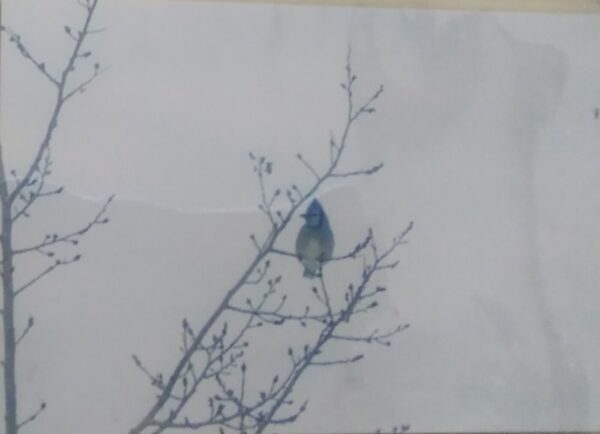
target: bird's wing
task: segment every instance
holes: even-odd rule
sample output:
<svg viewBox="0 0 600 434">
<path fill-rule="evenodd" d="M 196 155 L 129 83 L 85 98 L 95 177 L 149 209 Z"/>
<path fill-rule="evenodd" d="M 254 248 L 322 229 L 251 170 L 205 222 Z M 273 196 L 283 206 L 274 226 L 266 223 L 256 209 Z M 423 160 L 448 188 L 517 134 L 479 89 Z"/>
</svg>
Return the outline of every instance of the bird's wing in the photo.
<svg viewBox="0 0 600 434">
<path fill-rule="evenodd" d="M 303 257 L 303 253 L 306 249 L 306 246 L 308 242 L 310 237 L 308 235 L 308 230 L 306 226 L 303 226 L 299 232 L 296 241 L 296 254 L 298 258 L 302 258 Z"/>
<path fill-rule="evenodd" d="M 299 258 L 303 260 L 320 260 L 323 256 L 323 252 L 324 252 L 322 243 L 320 239 L 320 234 L 310 228 L 305 226 L 300 231 L 296 243 L 296 253 Z"/>
<path fill-rule="evenodd" d="M 322 257 L 324 261 L 328 261 L 332 258 L 335 244 L 333 232 L 329 230 L 324 234 L 323 241 L 323 245 L 322 247 L 323 251 L 323 255 Z"/>
</svg>

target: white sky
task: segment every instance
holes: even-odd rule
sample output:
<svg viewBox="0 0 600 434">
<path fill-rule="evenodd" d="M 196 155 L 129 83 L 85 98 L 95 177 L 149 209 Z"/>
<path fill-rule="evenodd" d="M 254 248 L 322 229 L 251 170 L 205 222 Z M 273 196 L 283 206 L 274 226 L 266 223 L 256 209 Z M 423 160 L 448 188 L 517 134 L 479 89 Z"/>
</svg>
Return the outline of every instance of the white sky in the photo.
<svg viewBox="0 0 600 434">
<path fill-rule="evenodd" d="M 197 301 L 192 290 L 197 278 L 224 286 L 252 252 L 245 245 L 252 224 L 257 191 L 246 152 L 265 153 L 275 161 L 275 181 L 303 185 L 311 180 L 294 157 L 299 151 L 317 163 L 326 155 L 329 130 L 338 131 L 343 115 L 343 96 L 340 89 L 347 46 L 352 45 L 354 67 L 359 77 L 359 96 L 366 97 L 382 83 L 386 87 L 377 114 L 357 125 L 344 163 L 348 170 L 384 161 L 387 167 L 376 177 L 330 184 L 325 200 L 340 247 L 353 245 L 363 225 L 373 226 L 383 239 L 414 219 L 416 228 L 402 254 L 403 267 L 386 277 L 391 288 L 389 311 L 412 325 L 395 346 L 354 367 L 309 378 L 300 391 L 312 399 L 314 409 L 292 428 L 296 431 L 368 429 L 407 421 L 415 430 L 600 429 L 600 373 L 597 344 L 600 339 L 599 291 L 600 213 L 599 128 L 592 111 L 600 102 L 598 47 L 600 27 L 594 16 L 374 10 L 363 8 L 284 7 L 187 2 L 103 0 L 95 23 L 109 29 L 89 43 L 95 58 L 110 69 L 66 109 L 54 141 L 54 180 L 81 198 L 100 198 L 116 192 L 115 220 L 88 244 L 92 260 L 63 273 L 25 304 L 46 322 L 26 353 L 24 387 L 32 404 L 40 393 L 55 403 L 44 419 L 47 432 L 82 432 L 91 418 L 98 433 L 127 431 L 150 393 L 126 358 L 141 344 L 165 370 L 181 315 Z M 23 167 L 40 138 L 52 99 L 49 85 L 3 41 L 2 50 L 2 144 L 10 167 Z M 54 72 L 70 46 L 62 25 L 77 23 L 79 8 L 71 1 L 8 0 L 3 3 L 3 22 L 21 33 L 28 45 Z M 186 253 L 170 283 L 190 290 L 175 294 L 159 287 L 163 242 Z M 94 314 L 101 306 L 115 312 L 106 328 L 75 326 L 67 320 Z M 81 359 L 94 374 L 97 398 L 76 379 Z M 112 351 L 101 352 L 81 334 L 115 342 Z M 61 370 L 59 345 L 79 345 Z M 67 218 L 76 221 L 90 206 L 84 201 Z M 240 247 L 224 272 L 229 253 L 221 244 Z M 65 422 L 60 410 L 71 408 L 75 417 Z M 227 240 L 211 237 L 216 230 Z M 79 285 L 89 286 L 82 297 Z"/>
</svg>

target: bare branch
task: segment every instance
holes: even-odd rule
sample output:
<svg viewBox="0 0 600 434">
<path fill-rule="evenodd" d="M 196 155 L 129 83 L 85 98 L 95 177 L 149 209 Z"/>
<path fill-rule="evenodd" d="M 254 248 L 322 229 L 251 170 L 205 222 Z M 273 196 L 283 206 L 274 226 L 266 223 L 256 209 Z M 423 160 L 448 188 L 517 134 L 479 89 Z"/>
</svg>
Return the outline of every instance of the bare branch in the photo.
<svg viewBox="0 0 600 434">
<path fill-rule="evenodd" d="M 250 237 L 251 241 L 252 239 L 253 244 L 259 253 L 261 250 L 261 246 L 259 245 L 257 240 L 255 234 L 251 234 Z"/>
<path fill-rule="evenodd" d="M 47 407 L 46 403 L 42 402 L 37 410 L 30 416 L 22 422 L 18 424 L 17 429 L 20 429 L 29 423 L 35 420 Z"/>
<path fill-rule="evenodd" d="M 59 81 L 54 77 L 46 70 L 46 66 L 44 62 L 37 60 L 26 47 L 22 41 L 21 36 L 7 27 L 3 25 L 0 26 L 0 30 L 3 31 L 9 35 L 9 42 L 13 42 L 23 57 L 29 61 L 50 81 L 56 86 L 59 86 Z"/>
<path fill-rule="evenodd" d="M 209 426 L 215 426 L 242 433 L 252 430 L 256 434 L 261 434 L 269 425 L 291 423 L 306 409 L 306 402 L 290 415 L 289 408 L 294 403 L 289 394 L 309 366 L 327 366 L 357 362 L 363 358 L 362 354 L 346 358 L 327 357 L 326 352 L 328 342 L 341 341 L 346 337 L 365 342 L 363 338 L 344 331 L 344 326 L 357 315 L 370 311 L 378 306 L 375 298 L 382 290 L 372 288 L 371 280 L 377 273 L 394 265 L 389 257 L 410 229 L 406 230 L 383 254 L 378 252 L 371 232 L 348 253 L 331 259 L 337 261 L 354 259 L 370 245 L 373 253 L 372 259 L 365 253 L 363 272 L 359 282 L 349 285 L 344 302 L 331 297 L 324 278 L 320 275 L 320 287 L 312 289 L 319 304 L 313 312 L 308 305 L 303 313 L 288 312 L 287 294 L 277 296 L 275 289 L 282 277 L 270 278 L 266 257 L 271 254 L 297 258 L 294 253 L 275 247 L 277 241 L 302 206 L 331 178 L 376 174 L 382 167 L 381 163 L 368 169 L 346 172 L 338 169 L 353 125 L 361 115 L 374 112 L 373 104 L 383 91 L 382 86 L 363 104 L 356 110 L 353 98 L 353 88 L 356 78 L 352 71 L 349 51 L 346 68 L 346 82 L 342 84 L 347 100 L 347 114 L 345 123 L 337 139 L 332 134 L 329 144 L 329 165 L 321 174 L 300 155 L 296 156 L 315 177 L 314 182 L 301 190 L 295 185 L 284 190 L 268 188 L 267 177 L 272 173 L 273 163 L 262 157 L 249 154 L 258 178 L 260 197 L 259 209 L 269 220 L 270 226 L 262 242 L 253 233 L 250 237 L 257 254 L 234 285 L 224 293 L 222 301 L 201 328 L 194 332 L 188 325 L 184 326 L 182 354 L 150 409 L 129 433 L 138 434 L 151 427 L 155 434 L 170 428 L 196 429 Z M 271 384 L 256 397 L 249 396 L 246 384 L 247 376 L 244 350 L 249 344 L 246 335 L 256 327 L 279 327 L 291 321 L 305 326 L 310 320 L 312 329 L 319 330 L 318 335 L 297 354 L 291 346 L 288 351 L 290 365 L 286 375 L 274 376 Z M 183 410 L 200 385 L 208 381 L 208 391 L 215 387 L 220 391 L 208 398 L 210 413 L 205 419 L 192 421 L 187 417 L 182 417 Z M 235 336 L 213 330 L 230 314 L 246 315 L 244 324 L 239 327 Z M 244 305 L 237 300 L 245 287 L 253 292 Z M 375 333 L 370 338 L 375 341 L 390 339 L 393 333 Z M 267 288 L 257 297 L 255 292 L 260 284 Z M 167 411 L 169 415 L 159 418 L 158 415 Z M 289 202 L 278 207 L 281 200 Z"/>
<path fill-rule="evenodd" d="M 56 268 L 72 264 L 79 261 L 81 258 L 81 254 L 77 254 L 69 259 L 57 259 L 53 264 L 48 267 L 43 271 L 23 285 L 16 290 L 15 289 L 14 295 L 15 297 L 32 286 L 46 276 L 53 272 Z"/>
<path fill-rule="evenodd" d="M 12 223 L 16 222 L 21 217 L 29 217 L 29 211 L 32 205 L 39 199 L 53 196 L 61 194 L 64 191 L 62 187 L 50 190 L 45 190 L 47 176 L 51 173 L 51 167 L 52 163 L 51 158 L 51 149 L 47 148 L 37 176 L 31 179 L 26 187 L 31 187 L 32 188 L 27 195 L 24 190 L 19 194 L 19 198 L 23 204 L 21 208 L 15 211 L 12 217 Z"/>
<path fill-rule="evenodd" d="M 353 250 L 347 253 L 340 256 L 335 256 L 329 259 L 328 262 L 335 261 L 340 261 L 348 259 L 353 259 L 363 250 L 370 244 L 372 237 L 372 232 L 369 228 L 368 234 L 365 239 L 356 245 Z M 294 253 L 273 247 L 270 252 L 282 256 L 292 257 L 298 260 L 298 256 Z"/>
<path fill-rule="evenodd" d="M 92 75 L 87 79 L 82 82 L 69 92 L 65 94 L 64 98 L 63 98 L 65 102 L 71 98 L 78 93 L 84 93 L 87 88 L 101 73 L 105 71 L 100 69 L 99 64 L 95 64 L 94 71 Z"/>
<path fill-rule="evenodd" d="M 34 325 L 34 320 L 32 316 L 30 316 L 26 327 L 21 334 L 16 340 L 16 345 L 18 345 L 25 337 Z"/>
<path fill-rule="evenodd" d="M 105 32 L 108 29 L 106 28 L 100 28 L 98 29 L 89 29 L 87 33 L 89 34 L 87 35 L 97 34 Z"/>
<path fill-rule="evenodd" d="M 91 51 L 82 52 L 82 46 L 91 30 L 89 26 L 99 0 L 79 0 L 79 4 L 87 10 L 82 30 L 74 32 L 68 25 L 63 29 L 73 42 L 75 43 L 60 75 L 56 76 L 49 71 L 45 63 L 35 56 L 23 42 L 21 35 L 3 26 L 0 30 L 8 36 L 9 43 L 14 45 L 26 61 L 34 65 L 41 74 L 57 88 L 53 107 L 46 128 L 31 160 L 23 173 L 19 175 L 14 169 L 8 171 L 15 184 L 11 192 L 8 187 L 8 180 L 0 145 L 0 191 L 2 222 L 2 234 L 0 241 L 2 250 L 3 323 L 4 347 L 4 397 L 6 413 L 5 420 L 7 434 L 17 434 L 22 427 L 35 420 L 46 409 L 46 404 L 42 403 L 40 408 L 22 422 L 18 423 L 18 400 L 16 371 L 17 363 L 17 347 L 28 335 L 34 324 L 32 316 L 18 337 L 15 333 L 15 297 L 61 266 L 70 264 L 79 260 L 82 256 L 77 254 L 71 258 L 59 259 L 20 287 L 15 287 L 14 274 L 14 257 L 18 254 L 34 251 L 53 258 L 56 253 L 45 249 L 62 242 L 77 245 L 79 238 L 95 225 L 107 222 L 106 218 L 100 220 L 112 198 L 107 201 L 93 221 L 76 231 L 65 235 L 48 235 L 40 244 L 22 249 L 15 249 L 13 245 L 13 226 L 19 219 L 29 217 L 33 205 L 40 199 L 57 195 L 63 192 L 62 188 L 46 188 L 46 179 L 51 173 L 51 142 L 65 103 L 77 92 L 82 92 L 99 72 L 99 65 L 95 64 L 92 78 L 75 85 L 72 91 L 66 91 L 71 85 L 71 73 L 75 70 L 77 61 L 91 57 Z"/>
<path fill-rule="evenodd" d="M 257 277 L 253 279 L 249 279 L 245 282 L 250 285 L 256 285 L 262 282 L 266 276 L 269 270 L 270 264 L 270 260 L 266 260 L 264 265 L 263 267 L 259 267 L 256 269 L 256 273 Z M 277 282 L 278 284 L 281 279 L 281 277 L 277 277 Z M 270 281 L 268 286 L 273 286 Z"/>
<path fill-rule="evenodd" d="M 378 172 L 384 166 L 383 162 L 378 164 L 368 169 L 342 173 L 333 173 L 331 176 L 334 178 L 341 178 L 358 176 L 363 175 L 372 175 Z"/>
<path fill-rule="evenodd" d="M 362 114 L 367 114 L 374 113 L 375 109 L 371 105 L 380 97 L 383 92 L 383 86 L 379 86 L 381 87 L 353 114 L 351 118 L 354 120 L 358 118 Z"/>
<path fill-rule="evenodd" d="M 267 194 L 264 179 L 265 175 L 269 175 L 272 173 L 273 163 L 269 161 L 267 161 L 265 157 L 260 157 L 257 160 L 251 152 L 250 156 L 256 163 L 254 170 L 258 176 L 261 198 L 261 203 L 259 204 L 259 208 L 266 216 L 269 220 L 273 228 L 277 228 L 277 223 L 274 218 L 271 208 L 275 200 L 281 193 L 279 189 L 276 190 L 271 197 L 271 199 L 267 199 Z"/>
<path fill-rule="evenodd" d="M 323 297 L 324 303 L 327 309 L 327 315 L 330 322 L 333 323 L 334 321 L 333 310 L 331 302 L 325 282 L 322 273 L 319 277 L 319 279 L 321 286 L 321 291 L 323 295 Z"/>
<path fill-rule="evenodd" d="M 151 385 L 158 388 L 158 389 L 163 390 L 164 388 L 164 383 L 163 379 L 162 374 L 151 374 L 149 370 L 147 369 L 138 356 L 132 354 L 132 358 L 136 366 L 147 376 L 150 381 Z"/>
<path fill-rule="evenodd" d="M 323 361 L 316 361 L 314 360 L 310 362 L 311 367 L 312 366 L 327 366 L 356 363 L 364 358 L 364 354 L 360 354 L 353 357 L 335 360 Z"/>
<path fill-rule="evenodd" d="M 13 253 L 16 255 L 34 251 L 38 251 L 49 256 L 53 256 L 53 254 L 48 254 L 42 249 L 62 243 L 67 243 L 75 245 L 78 243 L 78 238 L 86 233 L 95 226 L 108 223 L 109 219 L 104 216 L 110 204 L 114 198 L 114 195 L 108 198 L 92 220 L 81 228 L 72 232 L 62 235 L 54 234 L 45 236 L 44 240 L 35 245 L 14 250 Z"/>
<path fill-rule="evenodd" d="M 91 21 L 99 0 L 90 0 L 89 5 L 86 9 L 86 16 L 82 29 L 78 34 L 74 47 L 59 80 L 47 74 L 47 76 L 57 87 L 57 92 L 55 104 L 46 131 L 35 156 L 26 173 L 10 194 L 7 203 L 11 205 L 21 192 L 29 183 L 35 173 L 39 170 L 39 166 L 45 151 L 50 145 L 53 133 L 57 126 L 58 122 L 65 100 L 66 87 L 69 82 L 70 75 L 75 68 L 75 64 L 78 59 L 83 44 L 87 36 Z M 40 70 L 45 71 L 45 65 L 36 60 L 25 50 L 24 56 L 32 61 Z M 20 38 L 14 41 L 20 50 Z M 72 33 L 68 27 L 65 28 L 68 34 Z"/>
<path fill-rule="evenodd" d="M 303 357 L 299 362 L 292 377 L 276 403 L 267 415 L 264 422 L 260 425 L 256 432 L 257 434 L 261 434 L 268 425 L 291 391 L 301 376 L 304 370 L 308 368 L 315 360 L 316 356 L 322 354 L 325 345 L 335 336 L 340 336 L 335 332 L 344 322 L 349 322 L 353 315 L 359 311 L 358 304 L 363 300 L 367 286 L 375 274 L 380 270 L 379 265 L 400 245 L 404 238 L 412 228 L 412 222 L 403 232 L 400 236 L 394 239 L 391 246 L 382 254 L 375 257 L 372 265 L 367 268 L 363 273 L 361 281 L 357 288 L 351 291 L 352 295 L 343 314 L 339 317 L 330 322 L 327 322 L 321 332 L 319 338 L 313 347 L 306 349 Z M 350 360 L 361 360 L 355 358 L 336 360 L 330 363 L 335 364 Z M 325 365 L 330 362 L 324 361 Z M 371 306 L 377 306 L 372 303 Z"/>
<path fill-rule="evenodd" d="M 355 342 L 363 342 L 368 344 L 375 343 L 386 346 L 390 345 L 389 339 L 398 333 L 405 330 L 409 328 L 409 324 L 403 324 L 396 327 L 393 331 L 385 333 L 378 333 L 378 330 L 373 331 L 370 335 L 364 337 L 356 336 L 346 336 L 333 334 L 331 339 L 339 340 Z"/>
<path fill-rule="evenodd" d="M 321 177 L 313 166 L 305 160 L 303 156 L 299 153 L 298 152 L 297 157 L 310 172 L 315 176 L 317 180 L 321 178 Z"/>
</svg>

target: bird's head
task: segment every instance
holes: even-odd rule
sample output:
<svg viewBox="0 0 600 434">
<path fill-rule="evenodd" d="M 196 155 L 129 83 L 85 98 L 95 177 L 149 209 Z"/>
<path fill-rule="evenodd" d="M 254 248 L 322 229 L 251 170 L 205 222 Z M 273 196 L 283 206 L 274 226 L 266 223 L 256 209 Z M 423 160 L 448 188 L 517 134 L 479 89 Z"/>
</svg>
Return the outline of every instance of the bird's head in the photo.
<svg viewBox="0 0 600 434">
<path fill-rule="evenodd" d="M 312 228 L 317 229 L 321 228 L 324 225 L 328 225 L 328 220 L 323 208 L 318 200 L 314 199 L 309 206 L 307 210 L 304 214 L 301 214 L 301 217 L 305 219 L 306 225 Z"/>
</svg>

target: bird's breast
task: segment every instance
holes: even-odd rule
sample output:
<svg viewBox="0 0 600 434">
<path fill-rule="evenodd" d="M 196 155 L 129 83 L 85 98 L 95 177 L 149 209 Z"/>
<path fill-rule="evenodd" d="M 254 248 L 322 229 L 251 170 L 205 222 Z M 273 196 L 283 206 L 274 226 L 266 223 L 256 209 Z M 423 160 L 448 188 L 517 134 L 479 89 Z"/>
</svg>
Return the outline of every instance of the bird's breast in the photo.
<svg viewBox="0 0 600 434">
<path fill-rule="evenodd" d="M 322 244 L 316 238 L 310 238 L 307 243 L 305 249 L 303 253 L 303 257 L 307 259 L 313 259 L 315 260 L 320 258 L 323 252 Z"/>
</svg>

